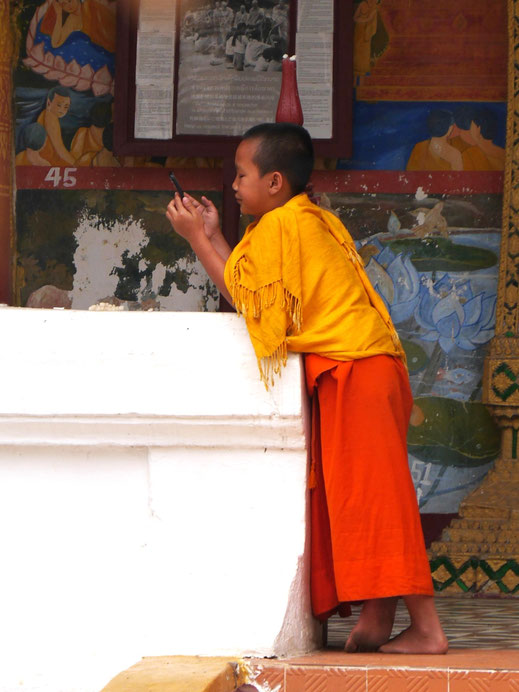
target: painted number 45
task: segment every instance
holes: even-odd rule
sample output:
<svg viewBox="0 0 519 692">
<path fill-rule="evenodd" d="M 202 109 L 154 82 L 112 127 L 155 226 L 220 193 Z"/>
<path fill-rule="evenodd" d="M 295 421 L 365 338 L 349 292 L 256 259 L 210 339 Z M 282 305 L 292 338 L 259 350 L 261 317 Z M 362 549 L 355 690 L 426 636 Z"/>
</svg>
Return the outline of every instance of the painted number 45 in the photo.
<svg viewBox="0 0 519 692">
<path fill-rule="evenodd" d="M 63 187 L 74 187 L 76 184 L 76 178 L 74 174 L 77 170 L 77 168 L 67 167 L 63 169 L 63 176 L 61 173 L 61 167 L 51 167 L 48 171 L 45 177 L 45 181 L 52 182 L 54 187 L 58 187 L 62 183 Z"/>
</svg>

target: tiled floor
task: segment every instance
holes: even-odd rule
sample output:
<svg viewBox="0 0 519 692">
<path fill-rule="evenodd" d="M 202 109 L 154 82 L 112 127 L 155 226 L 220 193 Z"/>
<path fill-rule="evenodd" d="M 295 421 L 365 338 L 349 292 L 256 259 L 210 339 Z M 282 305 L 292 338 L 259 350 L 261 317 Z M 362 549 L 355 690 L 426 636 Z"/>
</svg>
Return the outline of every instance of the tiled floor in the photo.
<svg viewBox="0 0 519 692">
<path fill-rule="evenodd" d="M 320 652 L 292 659 L 256 660 L 251 662 L 256 675 L 255 684 L 261 692 L 519 692 L 519 599 L 513 600 L 438 598 L 437 603 L 439 613 L 450 644 L 449 652 L 443 656 L 404 656 L 376 654 L 347 654 L 342 651 L 345 639 L 355 620 L 355 615 L 344 620 L 334 619 L 328 628 L 328 647 Z M 404 609 L 399 606 L 394 634 L 407 627 L 407 618 Z"/>
<path fill-rule="evenodd" d="M 488 649 L 519 649 L 519 599 L 465 598 L 437 597 L 436 606 L 451 648 Z M 360 608 L 356 608 L 351 618 L 333 618 L 329 621 L 327 641 L 330 647 L 342 647 L 355 621 Z M 409 622 L 405 607 L 399 601 L 393 636 L 407 627 Z"/>
</svg>

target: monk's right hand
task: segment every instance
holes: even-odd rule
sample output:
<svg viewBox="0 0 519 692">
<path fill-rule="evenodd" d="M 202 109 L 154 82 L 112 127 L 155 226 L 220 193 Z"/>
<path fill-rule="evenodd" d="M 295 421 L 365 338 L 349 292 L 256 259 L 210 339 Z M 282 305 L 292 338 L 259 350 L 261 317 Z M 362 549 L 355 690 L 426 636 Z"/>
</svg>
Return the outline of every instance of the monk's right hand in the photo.
<svg viewBox="0 0 519 692">
<path fill-rule="evenodd" d="M 177 192 L 168 205 L 166 215 L 176 233 L 193 245 L 201 235 L 205 236 L 204 223 L 202 217 L 193 204 L 190 198 L 186 194 L 182 199 Z"/>
<path fill-rule="evenodd" d="M 204 223 L 204 229 L 206 236 L 210 239 L 214 236 L 220 233 L 220 227 L 218 211 L 212 201 L 203 195 L 200 202 L 190 195 L 185 193 L 183 198 L 187 197 L 202 218 Z"/>
</svg>

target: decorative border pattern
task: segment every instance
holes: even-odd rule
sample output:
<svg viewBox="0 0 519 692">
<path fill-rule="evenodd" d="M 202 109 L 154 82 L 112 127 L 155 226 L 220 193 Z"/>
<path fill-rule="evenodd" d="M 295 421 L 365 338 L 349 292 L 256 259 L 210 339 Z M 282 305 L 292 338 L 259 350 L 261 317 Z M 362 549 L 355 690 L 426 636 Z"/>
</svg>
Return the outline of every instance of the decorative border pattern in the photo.
<svg viewBox="0 0 519 692">
<path fill-rule="evenodd" d="M 508 0 L 508 31 L 509 37 L 508 84 L 507 146 L 504 179 L 503 210 L 503 231 L 498 292 L 499 296 L 496 323 L 496 337 L 518 337 L 519 273 L 519 190 L 518 186 L 519 156 L 519 70 L 516 66 L 515 55 L 519 47 L 519 2 L 515 0 Z M 519 348 L 516 352 L 519 358 Z"/>
<path fill-rule="evenodd" d="M 519 595 L 519 562 L 515 559 L 482 558 L 470 557 L 441 556 L 431 559 L 430 563 L 434 587 L 437 592 L 449 594 L 472 594 Z"/>
</svg>

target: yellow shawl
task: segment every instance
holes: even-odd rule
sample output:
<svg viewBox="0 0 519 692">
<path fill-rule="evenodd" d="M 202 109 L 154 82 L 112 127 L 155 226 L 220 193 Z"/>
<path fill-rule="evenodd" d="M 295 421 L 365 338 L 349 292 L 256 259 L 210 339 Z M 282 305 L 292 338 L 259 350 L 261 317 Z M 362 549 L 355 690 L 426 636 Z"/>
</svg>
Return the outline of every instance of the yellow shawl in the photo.
<svg viewBox="0 0 519 692">
<path fill-rule="evenodd" d="M 405 355 L 385 305 L 370 283 L 352 239 L 338 218 L 310 202 L 306 194 L 300 194 L 289 200 L 286 204 L 267 213 L 247 227 L 244 237 L 231 253 L 225 268 L 225 281 L 238 313 L 244 316 L 258 362 L 261 378 L 267 387 L 286 363 L 287 351 L 311 353 L 342 361 L 384 354 L 400 357 L 405 363 Z"/>
</svg>

